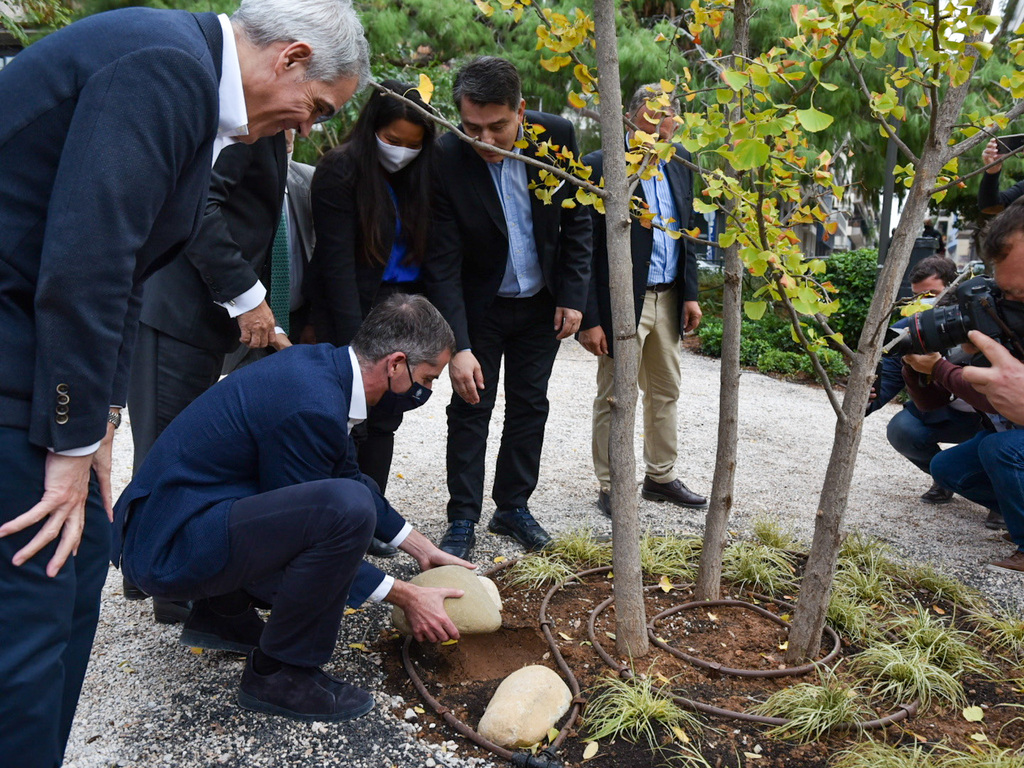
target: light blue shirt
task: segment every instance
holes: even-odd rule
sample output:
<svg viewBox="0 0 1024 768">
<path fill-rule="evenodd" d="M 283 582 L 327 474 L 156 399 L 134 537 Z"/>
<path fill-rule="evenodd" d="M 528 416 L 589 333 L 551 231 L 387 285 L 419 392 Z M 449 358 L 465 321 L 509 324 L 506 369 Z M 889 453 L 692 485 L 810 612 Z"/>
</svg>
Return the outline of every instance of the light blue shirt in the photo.
<svg viewBox="0 0 1024 768">
<path fill-rule="evenodd" d="M 682 227 L 668 181 L 666 164 L 662 161 L 658 167 L 662 178 L 641 179 L 641 183 L 644 194 L 651 212 L 655 213 L 655 223 L 672 231 L 681 231 Z M 671 282 L 676 279 L 678 268 L 679 241 L 673 239 L 661 229 L 653 228 L 653 245 L 647 281 L 648 286 Z M 670 219 L 675 219 L 670 223 L 665 223 Z"/>
<path fill-rule="evenodd" d="M 505 273 L 498 292 L 499 296 L 509 298 L 526 298 L 537 294 L 544 285 L 543 277 L 535 244 L 532 219 L 531 197 L 525 163 L 508 160 L 496 163 L 487 164 L 500 200 L 505 218 L 508 235 L 509 248 Z"/>
</svg>

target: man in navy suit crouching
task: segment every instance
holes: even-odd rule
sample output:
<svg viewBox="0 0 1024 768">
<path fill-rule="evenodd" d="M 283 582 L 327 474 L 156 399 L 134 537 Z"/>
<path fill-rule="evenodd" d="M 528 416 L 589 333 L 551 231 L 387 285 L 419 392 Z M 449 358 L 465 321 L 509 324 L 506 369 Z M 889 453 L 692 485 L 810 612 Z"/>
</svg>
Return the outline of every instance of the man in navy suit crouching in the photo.
<svg viewBox="0 0 1024 768">
<path fill-rule="evenodd" d="M 374 706 L 371 695 L 320 670 L 334 650 L 345 604 L 384 599 L 404 609 L 417 639 L 440 642 L 459 635 L 442 607 L 445 598 L 462 596 L 461 590 L 423 588 L 394 580 L 361 560 L 373 535 L 411 554 L 423 569 L 452 564 L 476 567 L 440 550 L 402 519 L 381 494 L 373 480 L 359 472 L 349 431 L 373 407 L 395 413 L 421 406 L 455 350 L 455 335 L 437 310 L 423 297 L 397 294 L 371 311 L 349 347 L 294 346 L 230 375 L 194 401 L 162 433 L 115 507 L 114 552 L 128 579 L 153 596 L 197 601 L 181 639 L 189 645 L 249 652 L 238 699 L 244 708 L 305 720 L 348 720 L 366 713 Z M 252 607 L 252 597 L 273 604 L 265 627 Z"/>
</svg>

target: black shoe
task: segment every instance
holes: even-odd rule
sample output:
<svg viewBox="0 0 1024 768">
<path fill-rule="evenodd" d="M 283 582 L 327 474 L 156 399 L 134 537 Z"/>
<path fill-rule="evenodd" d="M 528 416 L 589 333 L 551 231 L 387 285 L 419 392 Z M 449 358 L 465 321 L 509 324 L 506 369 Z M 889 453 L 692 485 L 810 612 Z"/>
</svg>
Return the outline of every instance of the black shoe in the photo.
<svg viewBox="0 0 1024 768">
<path fill-rule="evenodd" d="M 920 500 L 925 503 L 932 504 L 943 504 L 950 503 L 954 496 L 954 492 L 946 489 L 937 483 L 933 483 L 931 487 L 927 492 L 920 496 Z"/>
<path fill-rule="evenodd" d="M 315 667 L 309 668 L 283 664 L 280 670 L 263 676 L 255 672 L 251 653 L 243 671 L 238 698 L 239 706 L 249 710 L 278 715 L 300 721 L 343 721 L 355 719 L 371 711 L 374 706 L 373 697 L 367 692 L 330 675 Z"/>
<path fill-rule="evenodd" d="M 156 623 L 165 624 L 177 624 L 185 622 L 189 618 L 191 611 L 192 603 L 188 601 L 173 601 L 160 598 L 153 598 L 153 605 L 154 619 Z"/>
<path fill-rule="evenodd" d="M 475 521 L 460 519 L 451 522 L 438 547 L 443 551 L 467 561 L 470 559 L 475 542 Z"/>
<path fill-rule="evenodd" d="M 1006 527 L 1003 515 L 995 510 L 989 510 L 988 516 L 984 522 L 985 527 L 989 529 L 996 530 L 1005 529 Z"/>
<path fill-rule="evenodd" d="M 399 553 L 399 549 L 375 537 L 372 538 L 367 551 L 367 554 L 377 557 L 386 558 L 390 558 L 395 556 Z"/>
<path fill-rule="evenodd" d="M 666 501 L 682 507 L 697 509 L 702 509 L 708 506 L 707 498 L 693 492 L 677 479 L 667 483 L 658 483 L 646 476 L 643 482 L 641 494 L 644 499 L 661 502 Z"/>
<path fill-rule="evenodd" d="M 551 538 L 535 519 L 526 507 L 521 507 L 508 510 L 497 510 L 488 524 L 488 530 L 496 534 L 509 536 L 517 541 L 528 551 L 535 551 L 543 549 L 551 543 Z"/>
<path fill-rule="evenodd" d="M 126 577 L 122 577 L 122 583 L 123 595 L 126 600 L 133 601 L 139 601 L 147 599 L 149 595 L 135 585 L 130 582 Z"/>
<path fill-rule="evenodd" d="M 609 492 L 604 491 L 599 491 L 599 495 L 596 503 L 599 510 L 605 516 L 610 518 L 612 515 Z"/>
<path fill-rule="evenodd" d="M 206 600 L 197 600 L 190 615 L 185 623 L 179 640 L 183 645 L 211 650 L 219 650 L 247 654 L 258 646 L 265 624 L 252 606 L 233 616 L 224 616 L 214 611 Z"/>
</svg>

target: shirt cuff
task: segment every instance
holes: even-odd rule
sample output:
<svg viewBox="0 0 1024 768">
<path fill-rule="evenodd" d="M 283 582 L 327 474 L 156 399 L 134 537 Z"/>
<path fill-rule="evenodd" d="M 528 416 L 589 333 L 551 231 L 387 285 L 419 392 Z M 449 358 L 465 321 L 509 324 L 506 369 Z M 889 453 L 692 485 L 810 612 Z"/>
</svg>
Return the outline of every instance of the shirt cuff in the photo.
<svg viewBox="0 0 1024 768">
<path fill-rule="evenodd" d="M 381 602 L 390 592 L 395 582 L 395 578 L 389 575 L 385 575 L 380 585 L 367 597 L 366 602 L 377 603 Z"/>
<path fill-rule="evenodd" d="M 72 457 L 79 457 L 88 456 L 96 452 L 100 448 L 101 440 L 91 445 L 83 447 L 58 451 L 54 451 L 52 447 L 48 449 L 57 455 Z"/>
<path fill-rule="evenodd" d="M 259 306 L 265 298 L 267 293 L 266 289 L 259 280 L 248 290 L 236 298 L 225 303 L 219 302 L 214 302 L 227 310 L 229 317 L 234 318 Z"/>
<path fill-rule="evenodd" d="M 413 529 L 412 525 L 408 521 L 399 532 L 388 544 L 397 548 L 404 542 Z"/>
</svg>

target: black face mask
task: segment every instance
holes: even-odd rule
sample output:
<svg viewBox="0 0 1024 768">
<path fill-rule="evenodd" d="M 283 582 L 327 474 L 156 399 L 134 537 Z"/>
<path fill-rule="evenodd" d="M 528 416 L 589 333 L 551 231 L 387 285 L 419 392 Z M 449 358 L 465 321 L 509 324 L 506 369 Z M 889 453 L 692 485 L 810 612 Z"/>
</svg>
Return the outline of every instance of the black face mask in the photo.
<svg viewBox="0 0 1024 768">
<path fill-rule="evenodd" d="M 405 361 L 412 385 L 405 393 L 396 393 L 391 388 L 391 380 L 389 376 L 388 391 L 383 394 L 379 402 L 373 407 L 376 412 L 382 415 L 397 415 L 419 407 L 426 403 L 432 393 L 430 389 L 414 380 L 407 360 Z"/>
</svg>

